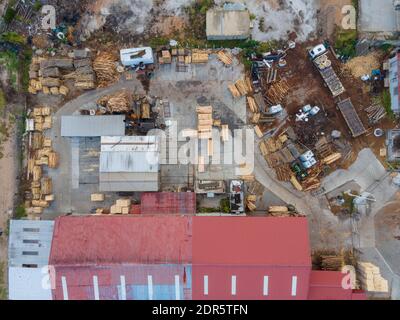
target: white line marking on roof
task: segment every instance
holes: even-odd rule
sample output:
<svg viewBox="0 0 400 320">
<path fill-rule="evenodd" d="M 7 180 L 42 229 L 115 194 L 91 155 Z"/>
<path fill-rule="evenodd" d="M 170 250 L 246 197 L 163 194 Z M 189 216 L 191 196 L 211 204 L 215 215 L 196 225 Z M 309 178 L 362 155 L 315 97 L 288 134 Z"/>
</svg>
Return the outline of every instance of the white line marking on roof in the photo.
<svg viewBox="0 0 400 320">
<path fill-rule="evenodd" d="M 126 291 L 125 276 L 123 275 L 120 276 L 121 288 L 121 300 L 126 300 Z"/>
<path fill-rule="evenodd" d="M 175 275 L 175 296 L 176 300 L 180 300 L 180 290 L 179 275 Z"/>
<path fill-rule="evenodd" d="M 208 295 L 208 275 L 204 275 L 204 295 Z"/>
<path fill-rule="evenodd" d="M 153 300 L 153 285 L 152 276 L 150 275 L 148 275 L 148 296 L 149 300 Z"/>
<path fill-rule="evenodd" d="M 269 282 L 269 278 L 268 276 L 264 276 L 263 289 L 263 294 L 264 296 L 268 296 Z"/>
<path fill-rule="evenodd" d="M 68 290 L 67 286 L 66 277 L 64 276 L 61 277 L 62 287 L 64 300 L 69 300 L 68 294 Z"/>
<path fill-rule="evenodd" d="M 97 276 L 93 276 L 93 280 L 94 294 L 94 298 L 95 300 L 99 300 L 100 299 L 99 296 L 98 278 Z"/>
<path fill-rule="evenodd" d="M 231 293 L 232 295 L 236 295 L 236 275 L 233 275 L 231 279 Z"/>
</svg>

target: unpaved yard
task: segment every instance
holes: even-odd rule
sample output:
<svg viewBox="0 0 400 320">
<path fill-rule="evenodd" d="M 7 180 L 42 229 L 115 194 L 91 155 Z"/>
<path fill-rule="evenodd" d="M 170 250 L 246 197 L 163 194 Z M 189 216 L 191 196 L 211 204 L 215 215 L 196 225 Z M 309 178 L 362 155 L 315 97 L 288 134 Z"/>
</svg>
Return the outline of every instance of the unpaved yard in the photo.
<svg viewBox="0 0 400 320">
<path fill-rule="evenodd" d="M 3 157 L 0 161 L 0 171 L 1 175 L 0 184 L 0 227 L 3 231 L 3 235 L 0 238 L 0 299 L 5 299 L 5 288 L 7 288 L 7 261 L 8 247 L 7 236 L 5 232 L 7 228 L 7 222 L 11 215 L 14 203 L 14 196 L 16 192 L 17 183 L 16 179 L 17 165 L 17 154 L 15 144 L 15 126 L 10 129 L 10 137 L 7 141 L 3 142 Z"/>
</svg>

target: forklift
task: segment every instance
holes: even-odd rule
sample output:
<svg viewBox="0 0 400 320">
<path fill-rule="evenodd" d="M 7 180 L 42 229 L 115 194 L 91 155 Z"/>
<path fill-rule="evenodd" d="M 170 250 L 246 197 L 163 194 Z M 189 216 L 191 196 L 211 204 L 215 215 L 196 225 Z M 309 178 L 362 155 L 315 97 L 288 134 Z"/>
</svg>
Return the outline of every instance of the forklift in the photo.
<svg viewBox="0 0 400 320">
<path fill-rule="evenodd" d="M 301 163 L 295 162 L 294 162 L 291 167 L 292 171 L 296 174 L 296 176 L 300 181 L 304 181 L 308 176 L 308 175 L 307 171 L 304 170 L 300 164 Z"/>
</svg>

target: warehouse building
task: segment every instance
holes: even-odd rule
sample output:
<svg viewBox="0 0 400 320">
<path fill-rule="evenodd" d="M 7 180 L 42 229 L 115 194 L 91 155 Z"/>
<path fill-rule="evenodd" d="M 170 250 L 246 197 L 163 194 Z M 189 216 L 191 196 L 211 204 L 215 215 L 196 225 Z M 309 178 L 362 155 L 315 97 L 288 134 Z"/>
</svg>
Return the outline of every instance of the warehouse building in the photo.
<svg viewBox="0 0 400 320">
<path fill-rule="evenodd" d="M 214 217 L 183 215 L 139 215 L 135 216 L 78 216 L 60 217 L 56 219 L 49 263 L 54 267 L 52 298 L 56 300 L 70 299 L 87 300 L 115 299 L 130 300 L 165 299 L 169 300 L 192 299 L 273 299 L 298 300 L 339 299 L 344 300 L 365 299 L 365 293 L 343 288 L 341 284 L 344 276 L 341 272 L 321 271 L 312 270 L 311 256 L 308 235 L 307 218 L 227 217 Z"/>
<path fill-rule="evenodd" d="M 399 81 L 400 59 L 400 52 L 399 52 L 395 54 L 395 56 L 390 59 L 389 58 L 388 65 L 389 69 L 388 76 L 388 83 L 391 96 L 391 107 L 394 113 L 398 115 L 400 115 L 400 103 L 399 89 L 400 85 Z"/>
<path fill-rule="evenodd" d="M 10 220 L 10 227 L 8 261 L 9 300 L 51 300 L 51 286 L 49 281 L 49 272 L 48 265 L 54 225 L 54 221 L 24 220 Z"/>
<path fill-rule="evenodd" d="M 160 141 L 159 137 L 153 136 L 102 136 L 101 141 L 100 166 L 99 173 L 100 191 L 112 191 L 116 192 L 125 191 L 159 191 L 159 173 Z"/>
<path fill-rule="evenodd" d="M 234 40 L 247 39 L 250 34 L 250 15 L 248 10 L 243 6 L 239 6 L 225 6 L 222 8 L 216 8 L 208 10 L 206 16 L 206 34 L 208 40 Z"/>
<path fill-rule="evenodd" d="M 81 115 L 77 116 L 61 116 L 61 136 L 66 137 L 89 137 L 112 136 L 121 136 L 125 135 L 125 115 L 108 115 L 86 116 Z"/>
</svg>

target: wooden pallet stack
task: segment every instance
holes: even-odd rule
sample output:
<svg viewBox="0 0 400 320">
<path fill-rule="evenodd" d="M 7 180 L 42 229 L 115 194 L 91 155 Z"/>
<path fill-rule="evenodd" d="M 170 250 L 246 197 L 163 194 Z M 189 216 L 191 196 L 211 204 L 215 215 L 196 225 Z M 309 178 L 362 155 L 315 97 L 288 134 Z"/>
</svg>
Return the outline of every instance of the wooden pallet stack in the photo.
<svg viewBox="0 0 400 320">
<path fill-rule="evenodd" d="M 386 293 L 389 292 L 389 288 L 388 281 L 381 276 L 380 269 L 375 265 L 371 263 L 367 262 L 358 262 L 357 268 L 359 275 L 359 279 L 363 287 L 366 291 Z"/>
<path fill-rule="evenodd" d="M 198 115 L 198 138 L 201 139 L 211 139 L 212 137 L 212 131 L 213 119 L 212 114 L 213 110 L 212 106 L 199 106 L 195 109 Z"/>
<path fill-rule="evenodd" d="M 129 212 L 131 204 L 131 200 L 129 199 L 118 199 L 115 204 L 111 206 L 110 210 L 110 214 L 129 214 Z"/>
<path fill-rule="evenodd" d="M 255 204 L 257 199 L 256 195 L 250 194 L 251 195 L 247 195 L 246 200 L 246 205 L 249 211 L 254 212 L 257 208 L 256 204 Z"/>
<path fill-rule="evenodd" d="M 207 50 L 193 49 L 191 55 L 191 62 L 195 64 L 202 63 L 207 63 L 209 59 L 209 54 Z"/>
<path fill-rule="evenodd" d="M 172 62 L 172 56 L 170 51 L 168 50 L 162 50 L 160 55 L 159 58 L 159 64 L 171 64 Z"/>
</svg>

